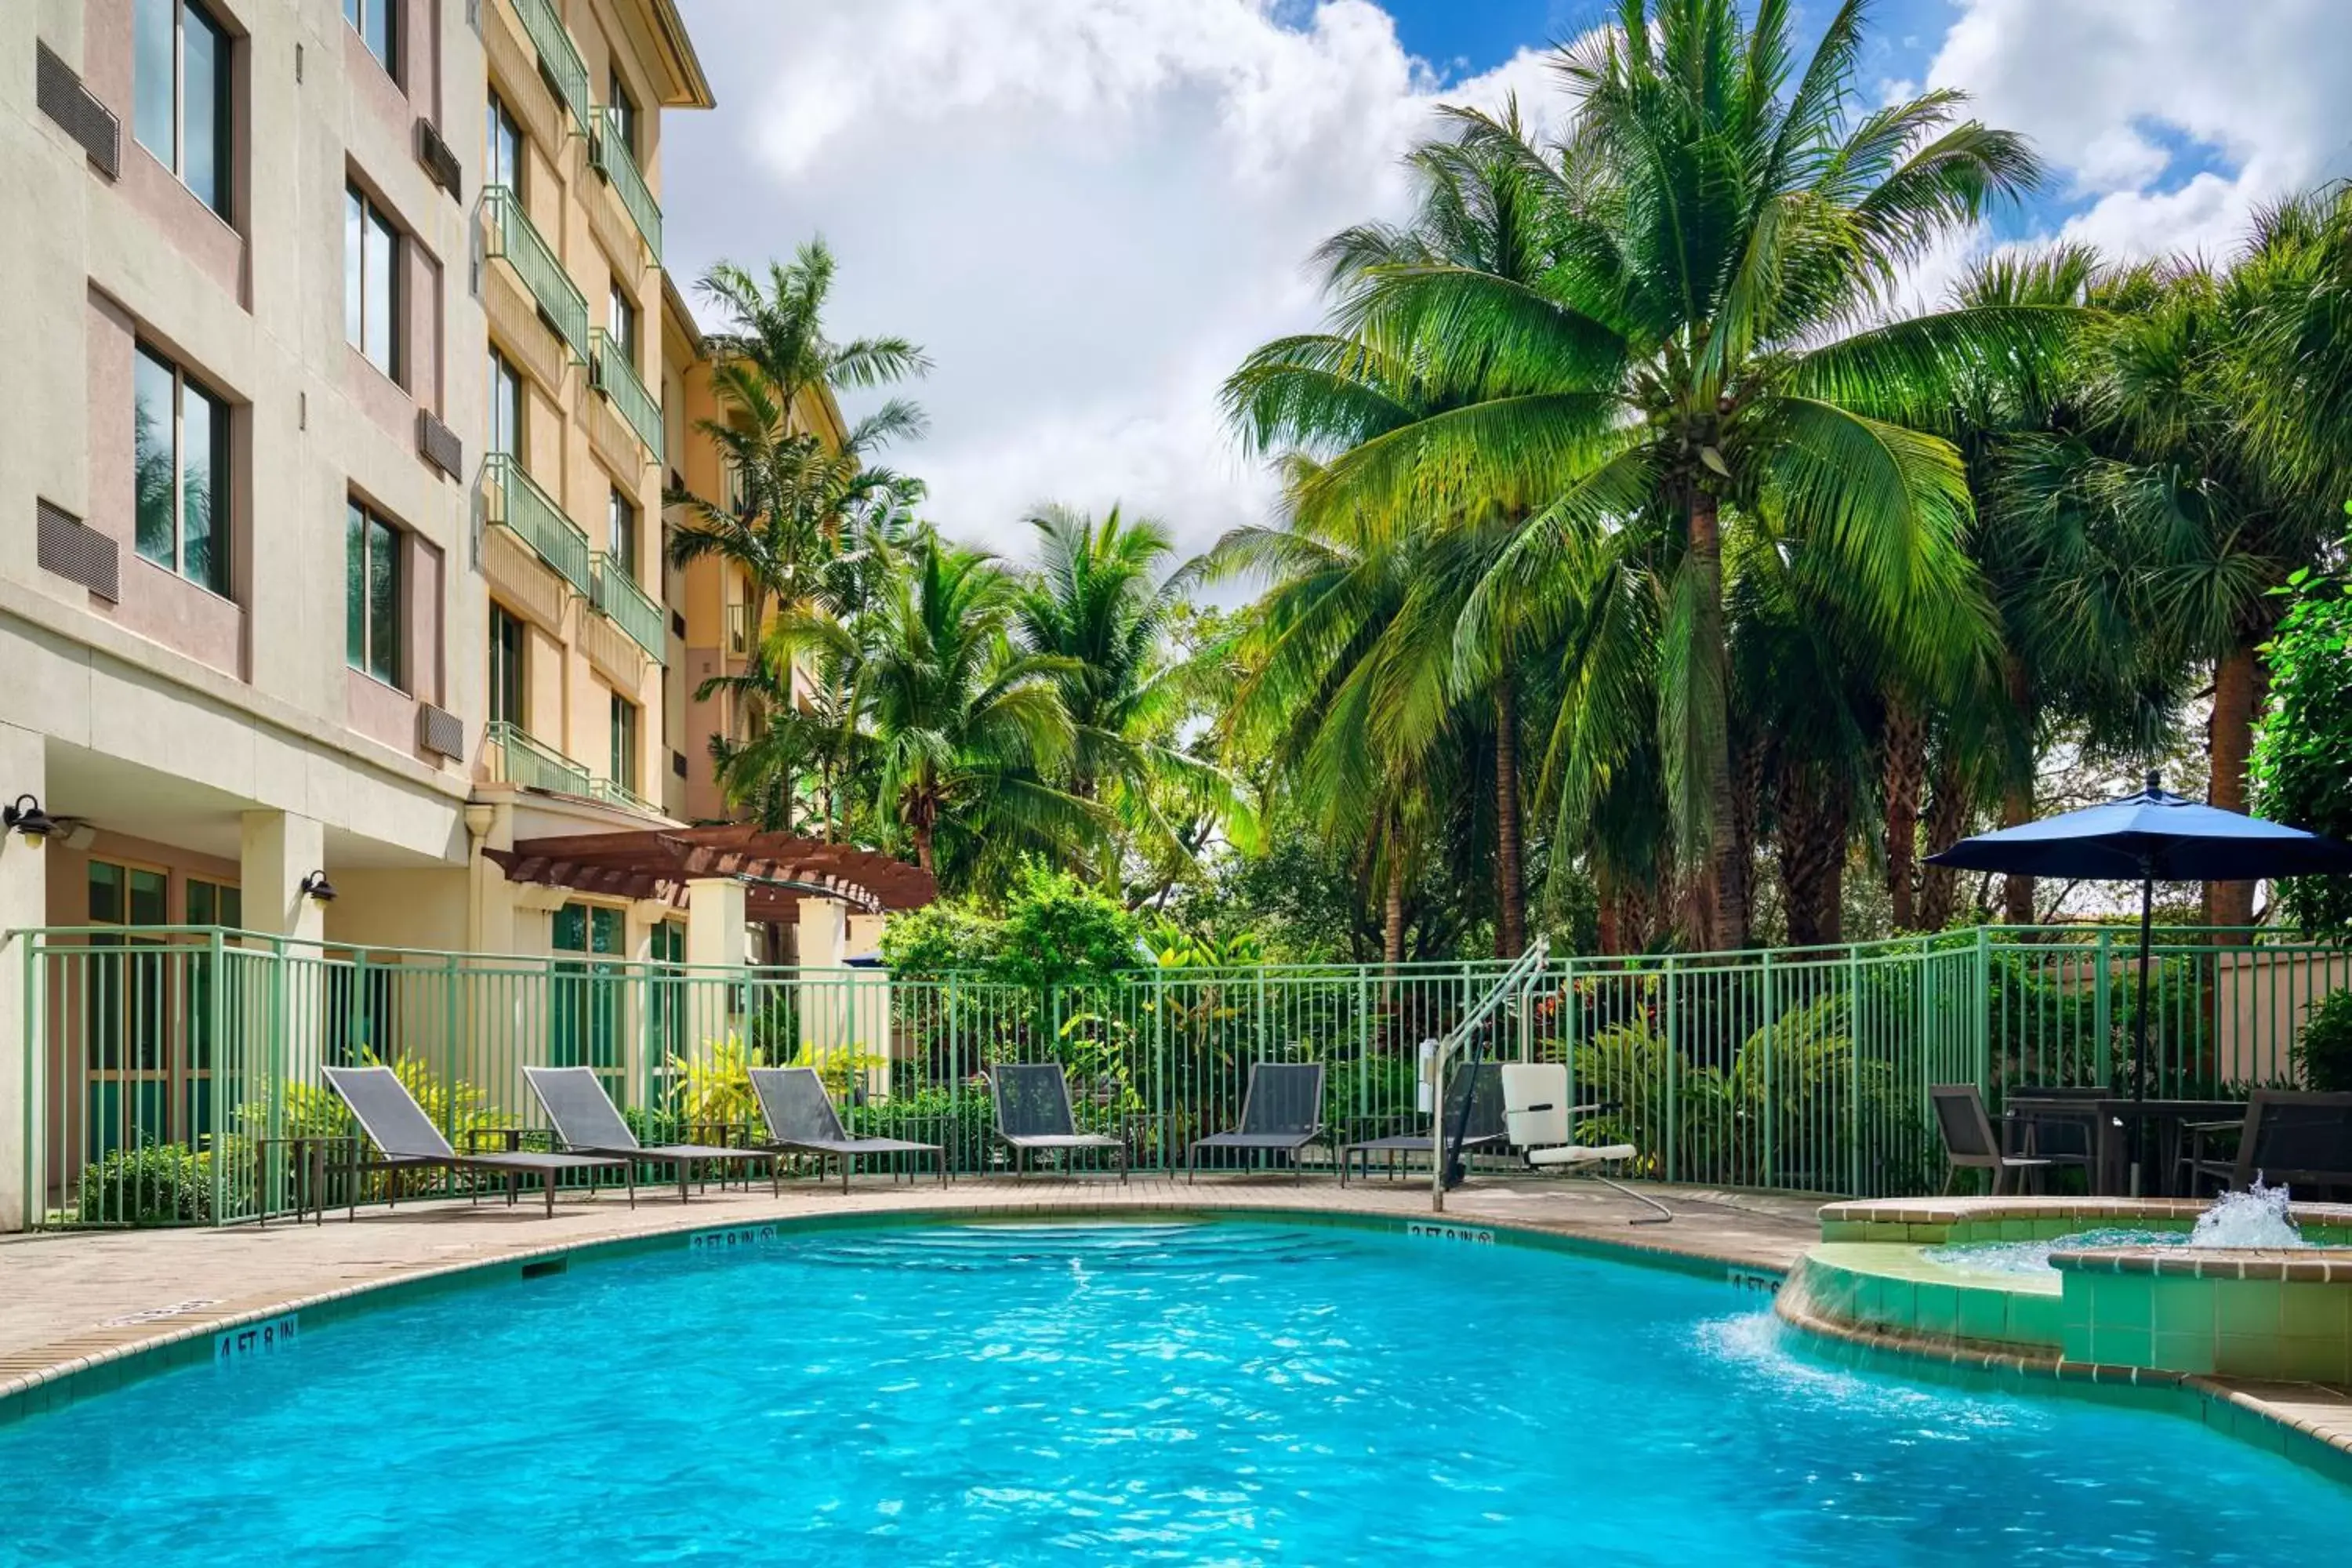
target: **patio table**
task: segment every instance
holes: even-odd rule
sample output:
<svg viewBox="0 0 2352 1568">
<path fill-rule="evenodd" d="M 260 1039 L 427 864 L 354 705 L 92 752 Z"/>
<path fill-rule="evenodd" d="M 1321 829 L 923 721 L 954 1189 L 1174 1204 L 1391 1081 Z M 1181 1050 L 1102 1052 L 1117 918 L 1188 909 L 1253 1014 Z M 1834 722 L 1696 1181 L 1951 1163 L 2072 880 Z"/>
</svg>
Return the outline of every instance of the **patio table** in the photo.
<svg viewBox="0 0 2352 1568">
<path fill-rule="evenodd" d="M 2019 1117 L 2043 1122 L 2090 1119 L 2095 1131 L 2091 1185 L 2096 1196 L 2168 1196 L 2185 1126 L 2192 1122 L 2227 1121 L 2243 1117 L 2245 1107 L 2242 1100 L 2106 1098 L 2087 1100 L 2079 1097 L 2021 1093 L 2010 1097 L 2006 1108 Z M 2131 1194 L 2131 1152 L 2139 1143 L 2141 1127 L 2151 1128 L 2157 1149 L 2153 1165 L 2141 1167 L 2140 1193 Z"/>
</svg>

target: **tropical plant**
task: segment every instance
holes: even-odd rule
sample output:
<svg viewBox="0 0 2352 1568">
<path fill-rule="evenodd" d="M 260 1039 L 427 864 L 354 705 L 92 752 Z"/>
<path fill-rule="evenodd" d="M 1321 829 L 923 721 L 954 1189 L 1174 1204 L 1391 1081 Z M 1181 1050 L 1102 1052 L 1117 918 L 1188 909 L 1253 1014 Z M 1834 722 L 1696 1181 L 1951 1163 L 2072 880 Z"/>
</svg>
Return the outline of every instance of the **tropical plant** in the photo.
<svg viewBox="0 0 2352 1568">
<path fill-rule="evenodd" d="M 2304 1087 L 2313 1091 L 2352 1091 L 2352 990 L 2336 990 L 2322 1000 L 2308 1012 L 2293 1052 L 2294 1061 Z"/>
<path fill-rule="evenodd" d="M 1654 750 L 1674 845 L 1692 880 L 1687 921 L 1701 944 L 1738 943 L 1746 934 L 1748 868 L 1736 834 L 1726 594 L 1727 530 L 1782 559 L 1794 591 L 1888 642 L 1899 637 L 1960 660 L 1986 645 L 1987 607 L 1960 543 L 1971 506 L 1958 453 L 1928 431 L 1967 374 L 1994 358 L 2054 353 L 2072 312 L 2044 306 L 1990 306 L 1858 325 L 1888 307 L 1906 263 L 2033 182 L 2037 166 L 2019 138 L 1958 119 L 1960 95 L 1943 89 L 1850 117 L 1864 5 L 1853 0 L 1835 9 L 1811 59 L 1792 74 L 1786 0 L 1764 0 L 1745 27 L 1732 0 L 1623 0 L 1616 23 L 1558 58 L 1578 109 L 1557 147 L 1539 150 L 1511 119 L 1457 112 L 1463 153 L 1521 169 L 1544 249 L 1517 276 L 1442 257 L 1379 257 L 1357 264 L 1330 341 L 1261 349 L 1234 384 L 1262 436 L 1310 431 L 1328 458 L 1295 487 L 1292 509 L 1310 531 L 1351 517 L 1477 526 L 1499 515 L 1512 534 L 1465 608 L 1454 639 L 1466 651 L 1557 647 L 1561 690 L 1546 772 L 1562 837 L 1574 842 L 1600 816 L 1602 795 Z M 1417 401 L 1403 408 L 1381 389 L 1410 382 Z M 1256 384 L 1296 369 L 1295 391 Z"/>
<path fill-rule="evenodd" d="M 2270 706 L 2253 749 L 2252 766 L 2255 803 L 2265 816 L 2352 843 L 2352 578 L 2304 569 L 2289 578 L 2290 605 L 2265 653 L 2271 678 Z M 2307 877 L 2278 883 L 2280 904 L 2294 922 L 2310 931 L 2352 934 L 2352 877 Z M 2338 556 L 2352 555 L 2352 541 Z"/>
</svg>

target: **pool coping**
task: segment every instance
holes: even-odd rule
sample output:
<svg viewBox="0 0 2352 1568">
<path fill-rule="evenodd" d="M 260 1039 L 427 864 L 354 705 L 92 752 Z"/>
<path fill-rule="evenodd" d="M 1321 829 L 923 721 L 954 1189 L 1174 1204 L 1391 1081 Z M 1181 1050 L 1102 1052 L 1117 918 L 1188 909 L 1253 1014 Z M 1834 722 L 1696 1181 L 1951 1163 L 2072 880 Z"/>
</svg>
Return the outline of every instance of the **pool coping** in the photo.
<svg viewBox="0 0 2352 1568">
<path fill-rule="evenodd" d="M 1399 1234 L 1467 1232 L 1462 1238 L 1526 1246 L 1675 1271 L 1748 1288 L 1777 1290 L 1789 1270 L 1754 1257 L 1666 1240 L 1606 1238 L 1544 1221 L 1315 1206 L 1225 1190 L 1213 1197 L 1095 1199 L 992 1204 L 920 1202 L 888 1208 L 714 1218 L 682 1212 L 675 1222 L 623 1233 L 511 1246 L 492 1257 L 392 1265 L 382 1276 L 326 1289 L 137 1314 L 0 1357 L 0 1427 L 93 1398 L 173 1370 L 244 1354 L 236 1338 L 247 1331 L 298 1331 L 441 1293 L 566 1272 L 573 1260 L 602 1262 L 656 1251 L 695 1250 L 708 1237 L 759 1244 L 779 1233 L 1025 1220 L 1039 1224 L 1132 1217 L 1203 1221 L 1257 1217 Z"/>
<path fill-rule="evenodd" d="M 1780 1291 L 1773 1309 L 1782 1322 L 1915 1378 L 1946 1369 L 1965 1375 L 1990 1376 L 2023 1388 L 2049 1388 L 2170 1410 L 2239 1439 L 2255 1444 L 2347 1487 L 2352 1487 L 2352 1391 L 2326 1384 L 2271 1383 L 2024 1353 L 2013 1346 L 1953 1338 L 1930 1339 L 1888 1332 L 1831 1320 L 1801 1305 L 1798 1291 Z"/>
</svg>

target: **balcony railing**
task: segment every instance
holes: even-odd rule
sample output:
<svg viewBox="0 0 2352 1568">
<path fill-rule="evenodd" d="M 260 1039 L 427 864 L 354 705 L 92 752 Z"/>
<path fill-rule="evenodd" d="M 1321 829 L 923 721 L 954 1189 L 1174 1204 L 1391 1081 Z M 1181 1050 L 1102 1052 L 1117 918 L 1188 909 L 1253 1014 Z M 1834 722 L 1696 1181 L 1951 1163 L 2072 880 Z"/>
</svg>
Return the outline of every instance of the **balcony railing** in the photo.
<svg viewBox="0 0 2352 1568">
<path fill-rule="evenodd" d="M 592 384 L 605 395 L 640 439 L 656 467 L 665 460 L 662 408 L 642 382 L 629 355 L 603 328 L 591 329 Z"/>
<path fill-rule="evenodd" d="M 589 313 L 586 299 L 529 218 L 522 203 L 509 186 L 493 185 L 484 187 L 485 255 L 506 259 L 534 300 L 540 311 L 578 360 L 586 361 L 590 353 Z"/>
<path fill-rule="evenodd" d="M 600 123 L 592 142 L 592 163 L 610 183 L 646 245 L 653 263 L 659 267 L 662 259 L 662 213 L 635 162 L 615 110 L 609 105 L 600 110 Z"/>
<path fill-rule="evenodd" d="M 562 23 L 552 0 L 512 0 L 525 33 L 534 47 L 541 70 L 571 113 L 581 134 L 586 134 L 590 128 L 591 105 L 587 66 Z"/>
<path fill-rule="evenodd" d="M 590 781 L 589 792 L 592 797 L 627 809 L 656 816 L 664 815 L 659 808 L 626 787 L 611 779 L 596 778 Z"/>
<path fill-rule="evenodd" d="M 607 552 L 598 552 L 594 559 L 593 605 L 657 661 L 664 661 L 667 614 Z"/>
<path fill-rule="evenodd" d="M 518 725 L 505 721 L 492 721 L 488 727 L 487 739 L 493 781 L 583 797 L 591 797 L 593 782 L 585 768 L 533 738 Z"/>
<path fill-rule="evenodd" d="M 759 629 L 752 620 L 752 606 L 745 604 L 731 604 L 725 606 L 724 615 L 727 652 L 730 657 L 748 658 L 758 643 Z"/>
<path fill-rule="evenodd" d="M 484 489 L 489 504 L 488 521 L 508 528 L 580 593 L 591 594 L 593 583 L 587 536 L 534 481 L 511 455 L 493 452 L 484 459 Z"/>
</svg>

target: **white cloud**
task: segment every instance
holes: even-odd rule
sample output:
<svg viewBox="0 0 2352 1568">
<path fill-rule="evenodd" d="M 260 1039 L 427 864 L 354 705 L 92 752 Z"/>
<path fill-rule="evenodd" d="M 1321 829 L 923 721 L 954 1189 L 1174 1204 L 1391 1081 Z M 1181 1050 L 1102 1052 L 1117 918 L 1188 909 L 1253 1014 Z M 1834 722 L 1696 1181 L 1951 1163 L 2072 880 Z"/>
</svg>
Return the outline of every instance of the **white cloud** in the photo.
<svg viewBox="0 0 2352 1568">
<path fill-rule="evenodd" d="M 952 533 L 1013 552 L 1027 548 L 1020 516 L 1042 500 L 1161 514 L 1188 550 L 1263 513 L 1268 486 L 1222 430 L 1214 392 L 1248 350 L 1275 334 L 1313 326 L 1322 304 L 1303 263 L 1315 243 L 1348 223 L 1401 213 L 1408 191 L 1397 161 L 1444 102 L 1496 103 L 1512 88 L 1531 100 L 1547 90 L 1548 71 L 1534 54 L 1443 92 L 1370 0 L 1328 0 L 1312 9 L 1245 0 L 689 0 L 686 15 L 722 107 L 715 115 L 666 117 L 663 156 L 671 265 L 688 277 L 716 257 L 759 261 L 822 231 L 842 262 L 833 324 L 841 334 L 899 331 L 927 345 L 940 368 L 913 391 L 933 415 L 933 435 L 898 458 L 932 484 L 931 515 Z"/>
<path fill-rule="evenodd" d="M 2236 246 L 2248 215 L 2264 202 L 2352 168 L 2352 137 L 2343 115 L 2343 82 L 2352 75 L 2352 17 L 2342 0 L 1963 0 L 1964 13 L 1950 28 L 1928 73 L 1931 83 L 1966 88 L 1986 121 L 2026 132 L 2088 205 L 2065 220 L 2062 232 L 2128 255 L 2196 250 L 2219 258 Z M 2186 167 L 2162 142 L 2168 139 L 2208 150 Z"/>
</svg>

